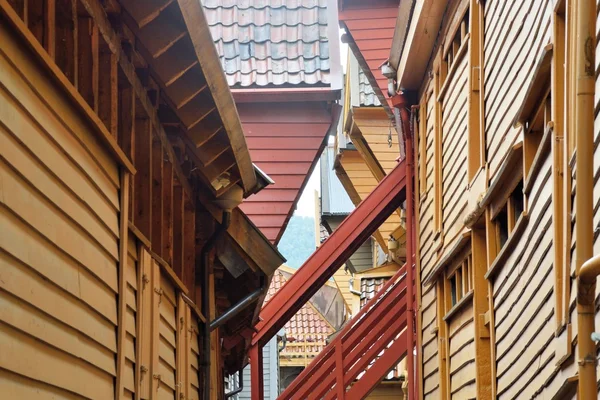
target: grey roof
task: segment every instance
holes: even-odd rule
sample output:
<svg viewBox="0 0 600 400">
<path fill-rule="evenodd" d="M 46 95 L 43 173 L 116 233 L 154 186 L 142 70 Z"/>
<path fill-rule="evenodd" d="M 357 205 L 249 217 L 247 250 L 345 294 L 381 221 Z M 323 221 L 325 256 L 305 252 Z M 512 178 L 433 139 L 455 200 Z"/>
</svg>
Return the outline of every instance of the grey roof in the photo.
<svg viewBox="0 0 600 400">
<path fill-rule="evenodd" d="M 321 210 L 322 214 L 331 215 L 348 215 L 355 207 L 338 178 L 333 168 L 335 155 L 335 151 L 333 145 L 328 145 L 323 153 L 321 157 Z"/>
<path fill-rule="evenodd" d="M 358 75 L 358 81 L 359 101 L 361 106 L 381 106 L 381 102 L 374 91 L 372 86 L 369 81 L 362 68 L 358 67 L 359 68 Z"/>
<path fill-rule="evenodd" d="M 239 86 L 243 87 L 294 84 L 316 84 L 329 85 L 331 81 L 330 70 L 330 44 L 328 36 L 328 0 L 204 0 L 203 4 L 212 35 L 230 86 Z"/>
</svg>

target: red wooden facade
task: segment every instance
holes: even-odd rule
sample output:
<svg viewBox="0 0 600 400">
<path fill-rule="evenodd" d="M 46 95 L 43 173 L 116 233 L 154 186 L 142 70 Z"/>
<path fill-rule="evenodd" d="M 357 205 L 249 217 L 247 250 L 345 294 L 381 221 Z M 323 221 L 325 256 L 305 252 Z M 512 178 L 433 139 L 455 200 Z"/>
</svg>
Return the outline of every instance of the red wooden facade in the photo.
<svg viewBox="0 0 600 400">
<path fill-rule="evenodd" d="M 274 103 L 268 102 L 238 103 L 238 110 L 252 158 L 256 165 L 275 182 L 257 194 L 247 198 L 240 207 L 271 242 L 278 243 L 293 212 L 304 187 L 327 141 L 326 137 L 335 116 L 331 106 L 321 101 L 311 102 L 284 102 Z"/>
<path fill-rule="evenodd" d="M 381 0 L 370 2 L 351 0 L 341 0 L 339 6 L 339 20 L 342 26 L 346 28 L 350 47 L 381 100 L 381 94 L 389 102 L 389 97 L 387 93 L 387 78 L 380 72 L 381 65 L 388 59 L 392 42 L 398 11 L 398 0 Z"/>
</svg>

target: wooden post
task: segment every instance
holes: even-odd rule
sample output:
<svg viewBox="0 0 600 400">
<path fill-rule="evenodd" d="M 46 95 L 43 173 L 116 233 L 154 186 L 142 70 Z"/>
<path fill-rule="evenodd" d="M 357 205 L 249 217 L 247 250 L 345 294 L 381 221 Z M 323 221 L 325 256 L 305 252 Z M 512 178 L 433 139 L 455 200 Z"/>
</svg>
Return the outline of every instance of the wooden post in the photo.
<svg viewBox="0 0 600 400">
<path fill-rule="evenodd" d="M 163 162 L 164 158 L 163 149 L 160 141 L 153 139 L 152 148 L 152 189 L 151 193 L 152 201 L 152 234 L 150 238 L 152 243 L 152 249 L 155 253 L 164 258 L 162 253 L 163 247 L 163 199 L 162 197 L 163 193 L 162 189 L 163 183 Z"/>
<path fill-rule="evenodd" d="M 71 83 L 75 84 L 76 64 L 76 49 L 77 27 L 76 4 L 75 0 L 56 0 L 55 17 L 55 62 Z"/>
<path fill-rule="evenodd" d="M 117 351 L 116 382 L 116 394 L 115 398 L 119 400 L 123 398 L 124 385 L 123 381 L 123 377 L 125 365 L 125 354 L 124 347 L 126 332 L 125 322 L 126 306 L 126 280 L 125 273 L 128 257 L 128 217 L 130 181 L 130 174 L 122 169 L 121 176 L 120 199 L 119 244 L 119 265 L 118 280 L 119 284 L 118 301 Z"/>
<path fill-rule="evenodd" d="M 183 299 L 181 292 L 179 291 L 177 301 L 177 312 L 176 355 L 176 399 L 188 399 L 187 386 L 188 388 L 187 379 L 188 373 L 187 369 L 189 353 L 188 347 L 189 339 L 188 324 L 189 326 L 189 307 Z"/>
<path fill-rule="evenodd" d="M 136 118 L 135 123 L 136 140 L 135 151 L 136 168 L 137 172 L 135 176 L 135 199 L 133 220 L 134 224 L 149 240 L 152 236 L 152 143 L 152 137 L 150 129 L 150 123 L 148 119 Z"/>
<path fill-rule="evenodd" d="M 444 277 L 440 277 L 436 285 L 437 309 L 436 307 L 437 319 L 438 355 L 440 395 L 440 399 L 449 399 L 449 384 L 447 376 L 448 372 L 447 367 L 447 333 L 446 324 L 443 318 L 445 314 L 445 308 L 446 296 L 444 288 Z"/>
<path fill-rule="evenodd" d="M 496 229 L 495 224 L 491 221 L 489 208 L 485 212 L 486 236 L 487 258 L 487 264 L 488 268 L 499 252 L 497 240 Z M 488 310 L 485 318 L 490 333 L 490 337 L 489 341 L 490 345 L 490 354 L 491 360 L 496 360 L 495 341 L 494 301 L 493 290 L 493 283 L 488 280 Z M 496 363 L 491 361 L 491 394 L 492 398 L 496 398 Z"/>
<path fill-rule="evenodd" d="M 476 398 L 484 400 L 487 399 L 492 399 L 492 391 L 491 372 L 492 364 L 489 327 L 485 323 L 485 314 L 489 310 L 488 295 L 488 285 L 485 278 L 487 270 L 486 240 L 485 229 L 479 228 L 473 228 L 471 241 L 472 251 L 472 263 L 471 268 L 473 280 L 473 307 L 475 348 L 476 378 Z"/>
<path fill-rule="evenodd" d="M 251 386 L 251 400 L 264 400 L 264 392 L 263 369 L 262 348 L 258 344 L 254 344 L 249 351 L 250 362 Z"/>
<path fill-rule="evenodd" d="M 343 357 L 342 344 L 341 340 L 338 340 L 335 345 L 335 354 L 336 360 L 335 358 L 336 366 L 335 364 L 336 378 L 336 391 L 338 400 L 345 400 L 345 391 L 346 393 L 344 382 L 344 366 Z"/>
<path fill-rule="evenodd" d="M 184 242 L 185 238 L 184 231 L 184 226 L 185 222 L 184 215 L 184 192 L 182 186 L 175 182 L 173 189 L 173 230 L 172 241 L 173 245 L 172 252 L 173 253 L 172 264 L 174 270 L 177 276 L 187 285 L 183 274 L 184 254 Z M 191 291 L 192 288 L 187 287 Z"/>
<path fill-rule="evenodd" d="M 163 229 L 162 248 L 161 252 L 164 260 L 173 268 L 173 221 L 174 215 L 173 192 L 174 194 L 173 185 L 173 166 L 168 159 L 163 162 L 163 180 L 162 185 L 163 213 Z"/>
<path fill-rule="evenodd" d="M 118 93 L 117 89 L 118 77 L 118 63 L 117 56 L 112 52 L 107 44 L 102 40 L 103 45 L 100 46 L 99 59 L 98 107 L 97 111 L 98 115 L 103 122 L 107 129 L 114 137 L 118 137 Z"/>
<path fill-rule="evenodd" d="M 43 45 L 46 50 L 52 59 L 55 59 L 56 53 L 56 0 L 48 0 L 42 1 L 38 0 L 38 2 L 43 4 L 44 10 L 44 30 Z"/>
<path fill-rule="evenodd" d="M 152 376 L 150 372 L 151 360 L 152 328 L 152 304 L 153 292 L 151 280 L 152 272 L 152 260 L 148 251 L 140 246 L 138 266 L 139 264 L 138 281 L 138 310 L 137 314 L 138 322 L 136 349 L 137 358 L 136 363 L 136 371 L 139 377 L 139 385 L 136 389 L 140 399 L 149 399 Z"/>
<path fill-rule="evenodd" d="M 77 24 L 77 74 L 76 86 L 79 92 L 91 108 L 97 112 L 98 108 L 98 87 L 99 65 L 99 37 L 97 28 L 93 22 L 92 18 L 79 16 Z"/>
</svg>

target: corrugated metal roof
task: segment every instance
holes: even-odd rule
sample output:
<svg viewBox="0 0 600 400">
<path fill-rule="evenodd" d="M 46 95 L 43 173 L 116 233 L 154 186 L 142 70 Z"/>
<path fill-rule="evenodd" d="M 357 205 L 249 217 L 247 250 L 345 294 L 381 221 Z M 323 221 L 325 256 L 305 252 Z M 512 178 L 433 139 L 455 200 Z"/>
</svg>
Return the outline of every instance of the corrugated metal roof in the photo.
<svg viewBox="0 0 600 400">
<path fill-rule="evenodd" d="M 321 213 L 327 215 L 346 215 L 353 211 L 355 207 L 336 174 L 334 169 L 335 149 L 333 145 L 328 145 L 321 157 Z"/>
<path fill-rule="evenodd" d="M 205 0 L 203 4 L 212 35 L 230 86 L 239 86 L 243 87 L 292 84 L 319 84 L 326 85 L 330 84 L 330 61 L 327 13 L 327 0 Z"/>
</svg>

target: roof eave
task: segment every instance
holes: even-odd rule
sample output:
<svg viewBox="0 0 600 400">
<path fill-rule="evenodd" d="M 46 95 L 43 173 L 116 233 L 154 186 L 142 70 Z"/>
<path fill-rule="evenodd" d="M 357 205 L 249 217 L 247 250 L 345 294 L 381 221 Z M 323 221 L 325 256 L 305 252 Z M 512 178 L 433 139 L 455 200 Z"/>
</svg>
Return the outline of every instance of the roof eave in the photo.
<svg viewBox="0 0 600 400">
<path fill-rule="evenodd" d="M 224 128 L 227 133 L 240 174 L 242 185 L 246 193 L 252 192 L 257 183 L 257 179 L 234 100 L 221 65 L 201 3 L 196 0 L 178 0 L 179 5 L 202 70 L 205 71 L 205 78 L 214 100 L 216 108 L 221 118 Z"/>
<path fill-rule="evenodd" d="M 400 57 L 401 57 L 412 19 L 413 12 L 415 7 L 415 0 L 401 0 L 398 9 L 398 15 L 395 26 L 394 34 L 390 51 L 389 64 L 395 69 L 397 69 L 400 62 Z"/>
<path fill-rule="evenodd" d="M 311 101 L 334 101 L 340 99 L 341 95 L 341 89 L 336 89 L 329 86 L 325 87 L 280 87 L 268 88 L 254 87 L 235 89 L 231 89 L 233 97 L 236 103 L 261 102 L 288 102 Z"/>
<path fill-rule="evenodd" d="M 426 0 L 421 2 L 417 2 L 413 10 L 409 25 L 397 68 L 397 81 L 400 88 L 406 90 L 418 90 L 421 85 L 435 45 L 447 5 L 447 1 L 441 0 Z"/>
</svg>

